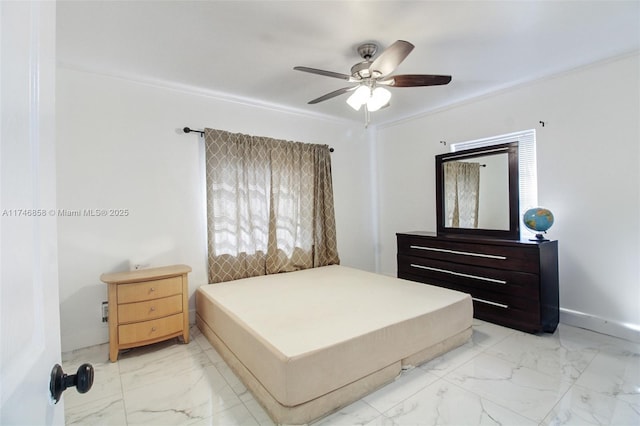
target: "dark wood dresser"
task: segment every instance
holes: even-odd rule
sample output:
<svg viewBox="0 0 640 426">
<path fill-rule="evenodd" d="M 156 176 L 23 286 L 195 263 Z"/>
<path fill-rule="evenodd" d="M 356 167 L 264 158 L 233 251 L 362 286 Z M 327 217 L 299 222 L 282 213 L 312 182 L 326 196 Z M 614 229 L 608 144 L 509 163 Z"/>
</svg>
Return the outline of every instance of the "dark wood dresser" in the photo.
<svg viewBox="0 0 640 426">
<path fill-rule="evenodd" d="M 397 250 L 398 277 L 410 280 L 444 287 L 468 293 L 473 297 L 474 317 L 530 333 L 544 332 L 555 332 L 559 319 L 558 241 L 504 240 L 463 236 L 439 236 L 425 232 L 397 233 Z"/>
</svg>

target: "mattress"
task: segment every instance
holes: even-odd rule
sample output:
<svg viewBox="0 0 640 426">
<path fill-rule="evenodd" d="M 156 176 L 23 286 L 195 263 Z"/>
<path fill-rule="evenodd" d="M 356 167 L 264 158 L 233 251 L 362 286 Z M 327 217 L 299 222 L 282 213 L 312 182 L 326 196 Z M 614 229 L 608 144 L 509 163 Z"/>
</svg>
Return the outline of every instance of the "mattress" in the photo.
<svg viewBox="0 0 640 426">
<path fill-rule="evenodd" d="M 235 360 L 242 364 L 242 369 L 268 393 L 268 399 L 285 407 L 294 407 L 309 403 L 376 373 L 394 367 L 397 374 L 402 363 L 422 361 L 452 346 L 446 342 L 456 335 L 456 346 L 469 337 L 472 319 L 472 301 L 467 294 L 336 265 L 202 286 L 196 292 L 197 323 Z"/>
</svg>

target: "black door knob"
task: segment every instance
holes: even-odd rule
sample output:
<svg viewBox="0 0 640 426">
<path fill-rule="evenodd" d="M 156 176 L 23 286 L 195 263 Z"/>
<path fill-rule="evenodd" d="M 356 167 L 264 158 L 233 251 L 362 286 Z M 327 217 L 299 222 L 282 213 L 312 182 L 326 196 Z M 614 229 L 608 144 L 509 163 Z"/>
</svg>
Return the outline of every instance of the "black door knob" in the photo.
<svg viewBox="0 0 640 426">
<path fill-rule="evenodd" d="M 70 387 L 75 386 L 79 393 L 85 393 L 91 389 L 94 378 L 94 369 L 90 364 L 86 363 L 79 367 L 76 374 L 72 375 L 68 375 L 63 372 L 62 368 L 58 363 L 54 366 L 51 372 L 50 389 L 51 395 L 56 404 L 58 402 L 63 391 Z"/>
</svg>

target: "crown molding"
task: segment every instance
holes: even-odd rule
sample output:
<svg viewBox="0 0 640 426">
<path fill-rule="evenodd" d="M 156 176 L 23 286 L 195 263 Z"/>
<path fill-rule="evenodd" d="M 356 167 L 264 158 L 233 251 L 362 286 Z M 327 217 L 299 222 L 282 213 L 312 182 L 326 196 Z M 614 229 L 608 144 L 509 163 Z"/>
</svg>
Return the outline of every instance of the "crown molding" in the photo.
<svg viewBox="0 0 640 426">
<path fill-rule="evenodd" d="M 448 103 L 404 117 L 394 120 L 389 120 L 378 124 L 379 129 L 391 127 L 456 108 L 501 95 L 519 89 L 538 84 L 544 81 L 563 77 L 578 72 L 620 61 L 636 56 L 640 56 L 640 50 L 633 50 L 618 55 L 594 62 L 544 76 L 523 80 L 481 93 L 476 94 Z"/>
<path fill-rule="evenodd" d="M 203 97 L 220 101 L 233 103 L 250 107 L 262 109 L 319 120 L 340 124 L 355 124 L 360 123 L 355 120 L 346 118 L 341 118 L 325 114 L 317 113 L 302 109 L 285 106 L 280 104 L 263 101 L 247 97 L 239 96 L 224 92 L 153 78 L 146 76 L 123 73 L 109 73 L 61 62 L 58 62 L 57 67 L 72 71 L 85 73 L 101 77 L 124 81 L 129 83 L 136 84 L 159 89 L 172 91 L 189 95 Z"/>
</svg>

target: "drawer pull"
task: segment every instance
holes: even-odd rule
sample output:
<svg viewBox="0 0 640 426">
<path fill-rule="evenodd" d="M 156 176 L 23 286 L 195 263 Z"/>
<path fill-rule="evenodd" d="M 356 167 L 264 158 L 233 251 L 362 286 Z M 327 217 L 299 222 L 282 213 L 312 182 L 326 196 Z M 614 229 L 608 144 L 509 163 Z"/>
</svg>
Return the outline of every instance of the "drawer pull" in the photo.
<svg viewBox="0 0 640 426">
<path fill-rule="evenodd" d="M 151 330 L 151 332 L 155 332 L 156 331 L 156 327 L 152 327 Z"/>
<path fill-rule="evenodd" d="M 152 286 L 149 291 L 152 292 L 156 291 L 155 290 L 154 286 L 153 288 Z"/>
<path fill-rule="evenodd" d="M 151 306 L 149 311 L 151 312 L 155 312 L 156 309 L 155 306 Z"/>
<path fill-rule="evenodd" d="M 472 300 L 478 302 L 506 309 L 510 308 L 508 307 L 510 306 L 503 304 L 499 303 L 473 297 L 472 296 Z"/>
<path fill-rule="evenodd" d="M 489 282 L 503 285 L 507 285 L 507 281 L 474 275 L 468 274 L 442 269 L 415 264 L 410 264 L 411 267 L 445 273 L 452 275 L 470 278 Z"/>
<path fill-rule="evenodd" d="M 415 249 L 440 252 L 461 255 L 493 259 L 502 260 L 506 260 L 507 258 L 506 256 L 485 254 L 479 253 L 459 251 L 453 250 L 428 247 L 413 245 L 411 245 L 410 248 Z"/>
</svg>

